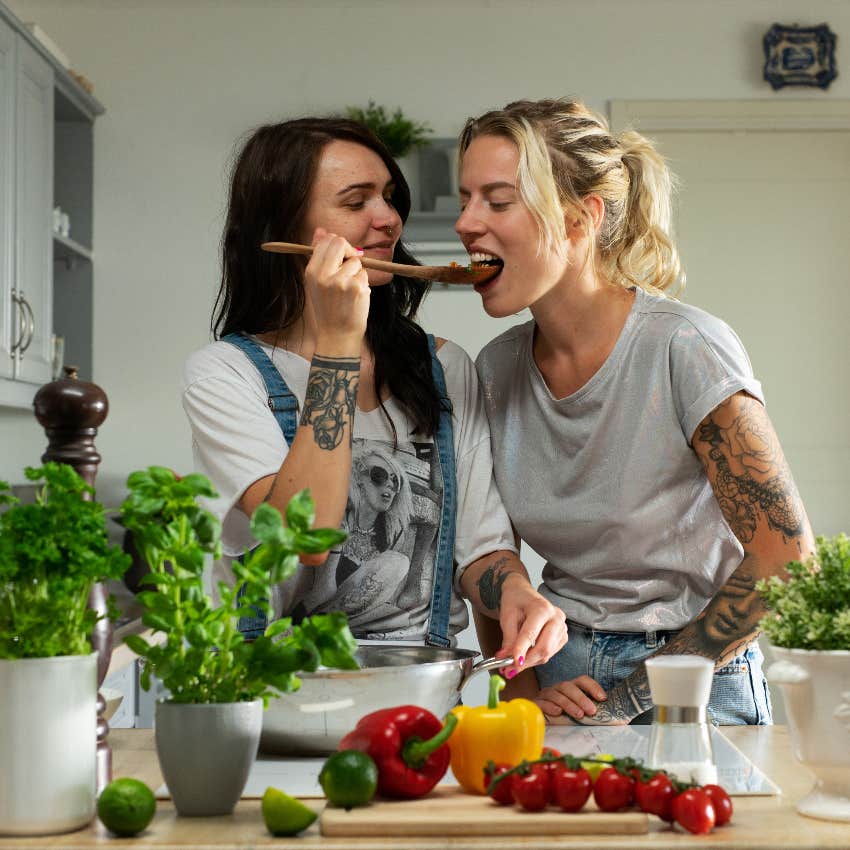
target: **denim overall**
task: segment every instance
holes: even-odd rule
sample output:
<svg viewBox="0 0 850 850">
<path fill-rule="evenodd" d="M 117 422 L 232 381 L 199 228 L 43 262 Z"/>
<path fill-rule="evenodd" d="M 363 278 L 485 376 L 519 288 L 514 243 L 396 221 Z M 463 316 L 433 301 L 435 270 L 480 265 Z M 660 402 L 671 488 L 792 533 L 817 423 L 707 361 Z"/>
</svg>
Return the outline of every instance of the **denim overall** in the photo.
<svg viewBox="0 0 850 850">
<path fill-rule="evenodd" d="M 451 400 L 447 394 L 443 369 L 437 356 L 434 336 L 427 334 L 434 382 L 442 402 L 440 417 L 435 442 L 443 480 L 443 503 L 437 541 L 429 625 L 425 644 L 447 648 L 451 643 L 448 633 L 452 595 L 456 509 L 457 498 Z M 268 403 L 289 445 L 293 443 L 298 423 L 298 403 L 277 369 L 259 344 L 246 334 L 232 333 L 221 338 L 244 352 L 258 370 L 264 381 L 268 395 Z M 267 625 L 266 615 L 258 611 L 256 616 L 240 618 L 239 629 L 248 637 L 256 637 L 262 634 Z"/>
</svg>

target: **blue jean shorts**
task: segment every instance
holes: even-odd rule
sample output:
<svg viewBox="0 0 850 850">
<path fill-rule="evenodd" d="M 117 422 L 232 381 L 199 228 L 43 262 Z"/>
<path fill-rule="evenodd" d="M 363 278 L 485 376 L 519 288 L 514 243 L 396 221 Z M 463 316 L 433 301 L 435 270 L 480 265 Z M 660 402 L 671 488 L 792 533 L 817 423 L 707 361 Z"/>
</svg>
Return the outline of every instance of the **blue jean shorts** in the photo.
<svg viewBox="0 0 850 850">
<path fill-rule="evenodd" d="M 675 635 L 677 631 L 635 632 L 610 632 L 591 629 L 568 621 L 569 639 L 564 647 L 545 664 L 534 668 L 540 687 L 546 687 L 587 674 L 608 691 L 628 676 L 642 660 L 653 654 Z M 767 683 L 762 670 L 764 658 L 755 640 L 743 653 L 715 672 L 708 709 L 709 716 L 716 725 L 772 725 L 772 711 Z M 650 722 L 651 718 L 643 715 L 636 722 Z"/>
</svg>

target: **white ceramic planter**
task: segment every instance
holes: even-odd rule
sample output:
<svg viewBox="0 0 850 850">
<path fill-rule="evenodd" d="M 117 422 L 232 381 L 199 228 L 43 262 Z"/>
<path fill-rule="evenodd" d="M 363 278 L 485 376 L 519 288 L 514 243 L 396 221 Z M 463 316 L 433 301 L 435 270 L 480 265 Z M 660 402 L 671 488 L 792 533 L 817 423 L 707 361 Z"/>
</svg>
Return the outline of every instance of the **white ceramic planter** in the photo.
<svg viewBox="0 0 850 850">
<path fill-rule="evenodd" d="M 793 750 L 795 758 L 815 774 L 817 782 L 811 793 L 799 801 L 796 808 L 800 814 L 819 819 L 850 821 L 850 651 L 810 651 L 785 649 L 771 646 L 771 650 L 777 660 L 767 669 L 767 679 L 781 687 L 787 712 Z"/>
<path fill-rule="evenodd" d="M 262 723 L 263 703 L 260 699 L 249 702 L 201 704 L 185 704 L 162 701 L 155 705 L 155 737 L 158 756 L 162 772 L 178 814 L 185 816 L 205 816 L 229 814 L 238 802 L 257 754 Z"/>
<path fill-rule="evenodd" d="M 91 821 L 95 812 L 96 790 L 97 654 L 13 660 L 0 660 L 0 835 L 42 835 L 72 831 L 83 827 Z"/>
</svg>

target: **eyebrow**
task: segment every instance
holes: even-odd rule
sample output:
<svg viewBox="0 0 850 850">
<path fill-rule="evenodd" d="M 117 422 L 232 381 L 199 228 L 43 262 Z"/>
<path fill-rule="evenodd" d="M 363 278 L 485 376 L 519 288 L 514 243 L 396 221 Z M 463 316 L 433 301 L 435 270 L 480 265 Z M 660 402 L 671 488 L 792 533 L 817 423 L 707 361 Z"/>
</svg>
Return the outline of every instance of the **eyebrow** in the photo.
<svg viewBox="0 0 850 850">
<path fill-rule="evenodd" d="M 349 184 L 337 193 L 337 196 L 341 196 L 353 190 L 360 190 L 364 189 L 368 190 L 372 190 L 376 188 L 376 184 L 372 182 L 365 182 L 361 183 L 357 183 Z M 385 184 L 384 189 L 395 186 L 394 181 L 391 179 Z"/>
<path fill-rule="evenodd" d="M 488 184 L 484 184 L 481 188 L 484 193 L 488 193 L 500 189 L 510 189 L 515 190 L 516 186 L 512 183 L 505 181 L 497 181 Z M 459 187 L 459 194 L 470 194 L 468 190 L 463 187 Z"/>
</svg>

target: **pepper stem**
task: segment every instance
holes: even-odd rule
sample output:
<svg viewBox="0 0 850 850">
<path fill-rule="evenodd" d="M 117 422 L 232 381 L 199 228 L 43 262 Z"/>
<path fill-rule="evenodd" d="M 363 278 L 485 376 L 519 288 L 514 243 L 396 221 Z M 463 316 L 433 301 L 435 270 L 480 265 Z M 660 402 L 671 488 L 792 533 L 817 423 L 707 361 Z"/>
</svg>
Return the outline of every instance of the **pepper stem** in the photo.
<svg viewBox="0 0 850 850">
<path fill-rule="evenodd" d="M 428 740 L 423 740 L 415 736 L 408 739 L 403 746 L 401 756 L 406 765 L 417 770 L 423 766 L 428 756 L 438 749 L 446 742 L 453 732 L 458 722 L 456 715 L 449 713 L 446 717 L 443 727 L 438 733 Z"/>
<path fill-rule="evenodd" d="M 493 709 L 497 708 L 499 699 L 499 694 L 506 684 L 505 680 L 500 676 L 496 674 L 490 674 L 487 709 Z"/>
</svg>

